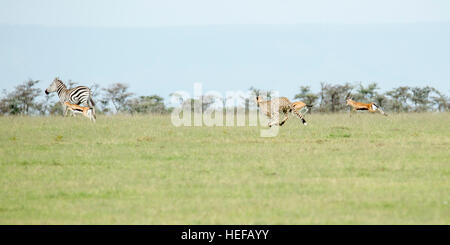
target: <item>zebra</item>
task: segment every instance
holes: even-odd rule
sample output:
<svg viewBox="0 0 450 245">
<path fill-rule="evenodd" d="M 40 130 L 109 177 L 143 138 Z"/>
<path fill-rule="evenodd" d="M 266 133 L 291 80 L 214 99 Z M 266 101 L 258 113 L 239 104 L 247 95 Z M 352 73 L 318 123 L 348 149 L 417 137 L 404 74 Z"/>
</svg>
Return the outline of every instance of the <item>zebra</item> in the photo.
<svg viewBox="0 0 450 245">
<path fill-rule="evenodd" d="M 270 127 L 278 122 L 274 121 L 279 119 L 279 113 L 282 112 L 285 116 L 283 120 L 279 122 L 279 126 L 281 126 L 285 123 L 288 118 L 288 112 L 290 112 L 299 118 L 306 127 L 307 123 L 302 114 L 297 111 L 292 102 L 290 102 L 288 98 L 284 97 L 274 98 L 270 101 L 264 100 L 260 96 L 256 96 L 257 105 L 260 109 L 266 116 L 270 118 L 269 124 L 268 126 Z M 272 108 L 275 104 L 278 108 Z"/>
<path fill-rule="evenodd" d="M 67 116 L 68 110 L 69 110 L 65 103 L 66 102 L 77 105 L 83 104 L 87 106 L 92 109 L 93 115 L 95 117 L 95 104 L 93 100 L 91 91 L 88 87 L 84 86 L 78 86 L 74 88 L 68 89 L 64 83 L 58 78 L 55 78 L 48 88 L 45 90 L 45 94 L 49 95 L 48 94 L 53 92 L 57 92 L 60 102 L 64 109 L 64 116 Z"/>
</svg>

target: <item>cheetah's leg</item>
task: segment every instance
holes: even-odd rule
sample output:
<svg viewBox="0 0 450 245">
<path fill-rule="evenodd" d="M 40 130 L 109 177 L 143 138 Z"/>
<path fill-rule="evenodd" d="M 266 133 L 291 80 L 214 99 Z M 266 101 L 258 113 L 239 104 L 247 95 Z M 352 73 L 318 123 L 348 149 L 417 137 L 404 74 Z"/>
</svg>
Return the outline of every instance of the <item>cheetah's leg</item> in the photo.
<svg viewBox="0 0 450 245">
<path fill-rule="evenodd" d="M 279 112 L 275 112 L 273 113 L 272 113 L 269 121 L 269 125 L 268 126 L 270 127 L 274 125 L 274 124 L 278 124 L 279 118 Z"/>
<path fill-rule="evenodd" d="M 278 124 L 281 126 L 288 120 L 288 113 L 283 114 L 285 115 L 284 119 Z"/>
</svg>

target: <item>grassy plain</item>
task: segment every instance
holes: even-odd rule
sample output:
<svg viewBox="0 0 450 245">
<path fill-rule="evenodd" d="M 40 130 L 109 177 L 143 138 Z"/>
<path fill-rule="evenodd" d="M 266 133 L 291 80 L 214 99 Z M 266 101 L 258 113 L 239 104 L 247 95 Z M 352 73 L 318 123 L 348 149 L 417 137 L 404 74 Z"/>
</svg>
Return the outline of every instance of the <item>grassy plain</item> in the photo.
<svg viewBox="0 0 450 245">
<path fill-rule="evenodd" d="M 94 125 L 84 118 L 42 117 L 0 117 L 0 224 L 450 224 L 450 113 L 404 114 L 385 116 L 360 113 L 351 117 L 347 114 L 307 115 L 308 126 L 301 125 L 300 120 L 290 118 L 277 137 L 261 138 L 259 127 L 173 127 L 169 116 L 142 115 L 138 116 L 100 116 Z"/>
</svg>

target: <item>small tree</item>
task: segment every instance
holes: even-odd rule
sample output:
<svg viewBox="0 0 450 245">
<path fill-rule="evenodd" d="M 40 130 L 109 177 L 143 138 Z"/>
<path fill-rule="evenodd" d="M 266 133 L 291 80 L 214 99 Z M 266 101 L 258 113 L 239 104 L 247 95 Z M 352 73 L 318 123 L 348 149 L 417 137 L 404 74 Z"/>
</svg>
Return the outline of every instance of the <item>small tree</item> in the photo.
<svg viewBox="0 0 450 245">
<path fill-rule="evenodd" d="M 252 93 L 255 97 L 258 96 L 264 96 L 264 95 L 267 97 L 263 99 L 267 99 L 270 100 L 273 96 L 274 92 L 270 90 L 266 91 L 261 89 L 258 89 L 252 86 L 248 89 L 251 91 L 251 95 Z"/>
<path fill-rule="evenodd" d="M 97 100 L 101 93 L 99 92 L 101 92 L 101 88 L 99 84 L 95 83 L 90 87 L 91 93 L 91 95 L 94 101 L 98 101 Z"/>
<path fill-rule="evenodd" d="M 308 86 L 301 86 L 300 89 L 300 93 L 296 94 L 294 97 L 294 99 L 298 99 L 305 103 L 307 106 L 308 107 L 310 108 L 314 106 L 316 102 L 319 97 L 317 94 L 311 92 L 310 87 Z M 311 111 L 312 110 L 309 110 L 309 114 Z"/>
<path fill-rule="evenodd" d="M 251 95 L 250 98 L 244 98 L 245 109 L 247 112 L 251 109 L 249 108 L 256 106 L 256 98 L 257 96 L 261 96 L 266 97 L 262 99 L 272 100 L 271 99 L 275 93 L 271 90 L 267 91 L 251 86 L 248 90 L 249 90 Z"/>
<path fill-rule="evenodd" d="M 384 108 L 388 100 L 385 95 L 386 94 L 381 94 L 377 93 L 373 96 L 372 101 L 374 102 L 379 106 L 383 108 Z"/>
<path fill-rule="evenodd" d="M 359 86 L 357 90 L 357 94 L 355 95 L 355 99 L 367 102 L 370 102 L 374 100 L 377 94 L 376 90 L 380 89 L 379 88 L 377 84 L 378 83 L 372 83 L 365 87 L 361 84 Z"/>
<path fill-rule="evenodd" d="M 2 112 L 9 114 L 30 114 L 34 111 L 38 111 L 40 109 L 40 105 L 37 103 L 37 99 L 41 93 L 41 89 L 35 87 L 38 82 L 40 81 L 36 80 L 29 79 L 29 80 L 15 87 L 14 91 L 8 93 L 4 90 L 5 97 L 0 102 Z"/>
<path fill-rule="evenodd" d="M 105 104 L 109 102 L 111 102 L 113 105 L 116 112 L 126 111 L 129 100 L 129 98 L 134 94 L 128 91 L 129 86 L 125 84 L 120 83 L 116 83 L 111 85 L 107 88 L 103 89 L 105 93 L 104 95 L 103 102 Z"/>
<path fill-rule="evenodd" d="M 353 87 L 348 83 L 343 84 L 345 85 L 341 85 L 339 84 L 333 85 L 322 83 L 321 86 L 321 94 L 320 92 L 321 100 L 321 111 L 327 111 L 336 112 L 341 110 L 345 108 L 346 107 L 345 103 L 345 99 L 352 89 Z"/>
<path fill-rule="evenodd" d="M 216 98 L 213 96 L 209 96 L 211 95 L 203 96 L 203 95 L 196 99 L 190 98 L 184 101 L 182 105 L 183 106 L 185 106 L 190 105 L 192 113 L 193 111 L 194 113 L 195 109 L 200 109 L 200 107 L 198 107 L 200 104 L 202 112 L 205 112 L 211 105 L 215 103 Z"/>
<path fill-rule="evenodd" d="M 152 95 L 150 96 L 141 96 L 138 98 L 132 99 L 130 102 L 130 112 L 133 113 L 163 113 L 167 112 L 167 110 L 165 106 L 163 100 L 165 100 L 161 97 L 157 95 Z"/>
<path fill-rule="evenodd" d="M 411 97 L 410 88 L 406 86 L 400 86 L 402 87 L 395 88 L 392 90 L 387 92 L 386 95 L 390 97 L 391 99 L 391 110 L 395 111 L 396 112 L 408 112 L 410 108 L 408 101 Z"/>
<path fill-rule="evenodd" d="M 325 101 L 325 91 L 327 86 L 329 86 L 324 82 L 322 82 L 320 83 L 321 87 L 319 94 L 320 103 L 319 106 L 320 111 L 322 111 L 322 112 L 326 110 L 325 107 L 326 107 L 325 104 L 326 104 Z"/>
<path fill-rule="evenodd" d="M 427 111 L 431 102 L 429 99 L 430 94 L 433 90 L 434 89 L 428 86 L 427 86 L 425 87 L 415 87 L 411 89 L 412 93 L 411 101 L 414 103 L 415 111 Z"/>
<path fill-rule="evenodd" d="M 1 114 L 9 114 L 13 115 L 20 114 L 21 110 L 20 105 L 19 107 L 19 102 L 15 97 L 14 99 L 13 93 L 9 93 L 5 90 L 3 90 L 3 97 L 0 101 L 0 110 Z"/>
<path fill-rule="evenodd" d="M 67 84 L 67 88 L 70 88 L 68 89 L 76 87 L 78 84 L 78 83 L 71 80 L 68 80 Z"/>
<path fill-rule="evenodd" d="M 438 111 L 440 112 L 448 110 L 449 104 L 450 106 L 449 99 L 449 98 L 437 90 L 433 88 L 434 95 L 432 96 L 431 97 L 432 103 L 436 106 Z"/>
</svg>

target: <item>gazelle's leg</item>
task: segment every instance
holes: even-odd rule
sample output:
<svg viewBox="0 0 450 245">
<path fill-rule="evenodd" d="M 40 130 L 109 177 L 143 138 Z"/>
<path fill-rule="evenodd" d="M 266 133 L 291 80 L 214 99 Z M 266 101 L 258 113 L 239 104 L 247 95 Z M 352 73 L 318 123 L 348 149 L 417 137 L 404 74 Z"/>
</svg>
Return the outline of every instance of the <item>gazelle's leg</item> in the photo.
<svg viewBox="0 0 450 245">
<path fill-rule="evenodd" d="M 69 109 L 68 107 L 64 105 L 64 117 L 66 117 Z"/>
<path fill-rule="evenodd" d="M 91 108 L 88 112 L 88 115 L 91 121 L 93 121 L 95 124 L 95 117 L 93 113 L 93 111 Z"/>
</svg>

